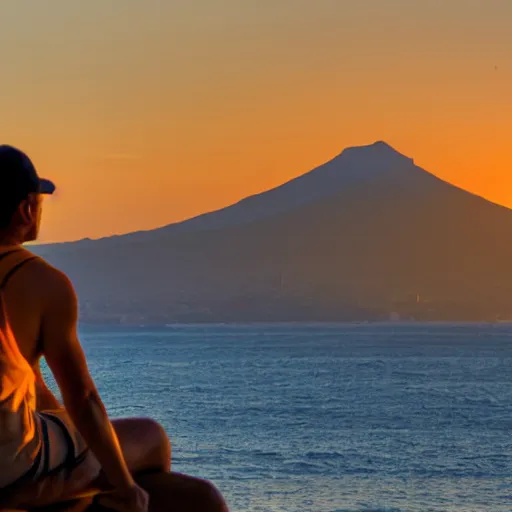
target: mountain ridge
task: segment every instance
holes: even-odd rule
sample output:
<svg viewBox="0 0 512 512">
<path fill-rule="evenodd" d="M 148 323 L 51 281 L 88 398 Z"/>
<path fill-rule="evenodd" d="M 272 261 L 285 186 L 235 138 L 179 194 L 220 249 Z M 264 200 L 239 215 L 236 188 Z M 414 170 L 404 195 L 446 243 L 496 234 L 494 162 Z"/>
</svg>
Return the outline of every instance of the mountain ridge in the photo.
<svg viewBox="0 0 512 512">
<path fill-rule="evenodd" d="M 347 164 L 354 166 L 355 160 L 355 168 L 348 169 L 354 179 L 368 179 L 368 173 L 385 172 L 391 168 L 408 167 L 410 171 L 427 173 L 446 184 L 509 210 L 505 206 L 494 203 L 478 195 L 460 188 L 415 165 L 413 159 L 404 155 L 384 141 L 380 140 L 370 144 L 346 148 L 329 160 L 309 171 L 268 190 L 250 195 L 224 207 L 196 215 L 184 220 L 167 224 L 156 228 L 102 237 L 94 239 L 88 238 L 73 241 L 48 244 L 36 244 L 40 247 L 72 244 L 81 245 L 99 242 L 107 242 L 128 241 L 134 239 L 141 241 L 156 234 L 164 236 L 171 233 L 220 229 L 234 225 L 241 225 L 276 215 L 336 193 L 339 189 L 339 182 L 348 176 L 340 175 L 340 167 Z M 318 179 L 322 184 L 319 190 L 315 190 L 314 181 Z M 286 197 L 282 200 L 283 190 Z M 364 166 L 368 166 L 364 175 Z M 261 205 L 262 199 L 267 202 Z M 347 174 L 347 169 L 341 171 Z M 289 199 L 295 194 L 295 199 Z"/>
</svg>

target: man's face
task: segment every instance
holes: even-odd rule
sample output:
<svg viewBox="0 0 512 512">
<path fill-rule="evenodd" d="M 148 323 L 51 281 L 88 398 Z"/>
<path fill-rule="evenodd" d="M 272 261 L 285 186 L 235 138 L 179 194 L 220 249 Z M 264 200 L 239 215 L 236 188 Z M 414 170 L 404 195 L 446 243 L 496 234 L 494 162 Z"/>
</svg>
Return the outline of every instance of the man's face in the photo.
<svg viewBox="0 0 512 512">
<path fill-rule="evenodd" d="M 37 240 L 39 233 L 41 221 L 42 213 L 43 194 L 31 194 L 27 200 L 28 205 L 27 216 L 27 227 L 24 238 L 24 242 L 31 242 Z"/>
</svg>

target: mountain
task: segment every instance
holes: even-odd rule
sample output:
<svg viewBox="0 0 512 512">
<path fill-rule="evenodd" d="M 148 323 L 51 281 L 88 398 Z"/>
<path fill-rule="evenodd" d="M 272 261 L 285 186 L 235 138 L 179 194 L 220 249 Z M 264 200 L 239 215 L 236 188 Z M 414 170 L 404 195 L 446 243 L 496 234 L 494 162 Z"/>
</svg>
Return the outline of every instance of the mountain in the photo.
<svg viewBox="0 0 512 512">
<path fill-rule="evenodd" d="M 36 247 L 36 251 L 71 276 L 80 294 L 83 320 L 147 323 L 163 323 L 179 321 L 290 321 L 387 319 L 392 313 L 420 320 L 490 320 L 510 317 L 512 284 L 508 271 L 512 255 L 512 212 L 447 183 L 420 168 L 382 141 L 371 145 L 346 149 L 334 159 L 306 174 L 268 192 L 251 197 L 225 209 L 156 230 L 94 241 Z"/>
<path fill-rule="evenodd" d="M 248 197 L 237 203 L 217 211 L 206 213 L 184 221 L 149 231 L 142 231 L 111 237 L 103 241 L 116 241 L 120 238 L 140 241 L 176 233 L 208 230 L 239 226 L 259 220 L 271 218 L 277 215 L 329 196 L 358 181 L 371 179 L 377 174 L 384 174 L 402 168 L 409 168 L 413 163 L 412 159 L 406 158 L 384 142 L 380 141 L 370 146 L 346 149 L 338 156 L 321 166 L 284 184 L 266 192 Z M 93 241 L 87 239 L 75 243 L 89 243 Z"/>
</svg>

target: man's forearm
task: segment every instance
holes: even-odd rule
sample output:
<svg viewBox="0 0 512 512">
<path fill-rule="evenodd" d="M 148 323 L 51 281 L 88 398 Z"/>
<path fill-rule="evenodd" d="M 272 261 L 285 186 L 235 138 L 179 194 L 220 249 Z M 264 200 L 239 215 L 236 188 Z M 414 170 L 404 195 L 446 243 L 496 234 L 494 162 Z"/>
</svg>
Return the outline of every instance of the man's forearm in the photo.
<svg viewBox="0 0 512 512">
<path fill-rule="evenodd" d="M 122 492 L 135 485 L 133 479 L 125 462 L 117 436 L 111 424 L 104 406 L 96 390 L 80 401 L 72 397 L 68 397 L 63 393 L 66 409 L 78 430 L 100 463 L 110 484 Z"/>
</svg>

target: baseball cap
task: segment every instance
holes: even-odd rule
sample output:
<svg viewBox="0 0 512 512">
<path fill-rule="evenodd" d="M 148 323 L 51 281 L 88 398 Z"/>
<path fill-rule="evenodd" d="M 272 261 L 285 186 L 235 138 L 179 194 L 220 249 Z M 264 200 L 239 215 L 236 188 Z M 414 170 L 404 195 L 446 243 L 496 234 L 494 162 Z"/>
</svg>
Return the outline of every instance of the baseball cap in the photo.
<svg viewBox="0 0 512 512">
<path fill-rule="evenodd" d="M 49 180 L 40 178 L 32 162 L 24 152 L 10 145 L 0 145 L 0 189 L 2 189 L 1 197 L 8 197 L 12 200 L 20 201 L 24 200 L 30 193 L 53 194 L 56 188 L 53 182 Z"/>
</svg>

